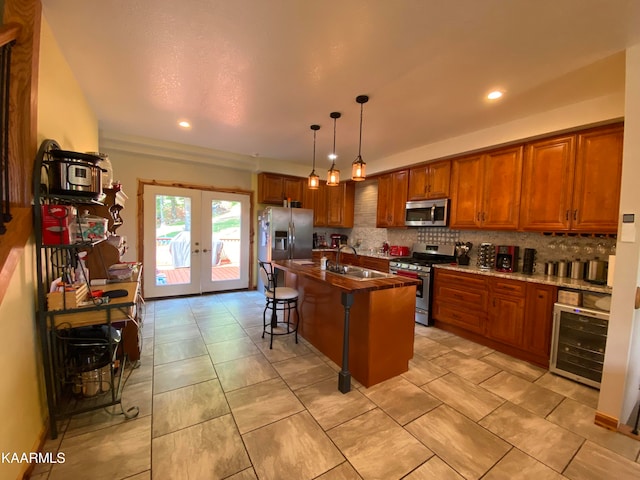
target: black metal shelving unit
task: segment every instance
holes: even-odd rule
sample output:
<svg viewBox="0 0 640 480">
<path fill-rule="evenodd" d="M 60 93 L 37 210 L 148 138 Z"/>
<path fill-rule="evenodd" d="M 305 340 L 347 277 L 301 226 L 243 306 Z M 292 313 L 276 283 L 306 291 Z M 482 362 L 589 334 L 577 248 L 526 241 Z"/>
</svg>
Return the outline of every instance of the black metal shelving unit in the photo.
<svg viewBox="0 0 640 480">
<path fill-rule="evenodd" d="M 79 413 L 121 404 L 126 357 L 118 364 L 116 356 L 120 341 L 120 332 L 113 327 L 113 320 L 120 322 L 125 318 L 139 320 L 141 298 L 137 289 L 133 299 L 111 303 L 104 303 L 99 299 L 91 300 L 88 305 L 77 305 L 74 292 L 63 291 L 61 310 L 48 310 L 47 295 L 54 280 L 68 277 L 71 269 L 78 267 L 78 253 L 91 249 L 97 242 L 86 241 L 68 244 L 43 243 L 43 207 L 50 205 L 77 207 L 100 204 L 93 199 L 80 195 L 66 195 L 50 194 L 48 190 L 47 164 L 51 159 L 50 151 L 61 148 L 55 140 L 45 140 L 41 145 L 34 163 L 33 187 L 34 195 L 34 225 L 36 249 L 37 301 L 36 318 L 42 352 L 50 426 L 50 437 L 56 439 L 58 432 L 57 420 Z M 80 386 L 84 380 L 84 375 L 95 376 L 91 380 L 97 382 L 97 390 L 89 395 Z M 84 337 L 76 332 L 87 332 L 97 330 L 100 335 Z M 86 287 L 91 299 L 91 285 L 87 279 Z M 91 359 L 82 365 L 78 358 Z M 133 407 L 135 414 L 129 416 L 137 416 L 137 407 Z M 78 352 L 85 352 L 83 357 Z"/>
</svg>

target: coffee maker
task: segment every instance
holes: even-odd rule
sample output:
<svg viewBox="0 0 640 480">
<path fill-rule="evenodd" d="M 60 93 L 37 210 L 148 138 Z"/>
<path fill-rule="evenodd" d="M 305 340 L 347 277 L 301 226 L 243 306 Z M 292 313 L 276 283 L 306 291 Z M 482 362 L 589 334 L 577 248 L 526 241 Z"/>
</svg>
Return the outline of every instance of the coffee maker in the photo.
<svg viewBox="0 0 640 480">
<path fill-rule="evenodd" d="M 334 234 L 336 233 L 330 235 L 331 241 L 331 248 L 337 248 L 341 246 L 342 245 L 347 244 L 348 237 L 347 235 L 339 234 Z"/>
<path fill-rule="evenodd" d="M 496 246 L 496 271 L 503 272 L 513 272 L 517 271 L 518 253 L 518 246 Z"/>
</svg>

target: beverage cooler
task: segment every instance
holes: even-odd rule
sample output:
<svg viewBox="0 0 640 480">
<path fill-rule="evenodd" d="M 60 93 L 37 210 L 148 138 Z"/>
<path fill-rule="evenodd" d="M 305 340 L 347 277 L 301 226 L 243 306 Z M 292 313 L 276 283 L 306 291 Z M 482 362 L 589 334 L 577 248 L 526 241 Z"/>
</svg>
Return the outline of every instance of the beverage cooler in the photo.
<svg viewBox="0 0 640 480">
<path fill-rule="evenodd" d="M 609 316 L 609 312 L 556 303 L 554 307 L 554 320 L 550 368 L 551 372 L 596 388 L 600 388 L 607 335 Z"/>
</svg>

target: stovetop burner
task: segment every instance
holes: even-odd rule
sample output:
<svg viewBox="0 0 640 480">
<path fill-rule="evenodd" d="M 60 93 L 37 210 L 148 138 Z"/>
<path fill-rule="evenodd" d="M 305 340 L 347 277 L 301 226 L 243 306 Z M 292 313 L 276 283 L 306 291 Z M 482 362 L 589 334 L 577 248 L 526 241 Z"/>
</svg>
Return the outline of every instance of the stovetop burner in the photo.
<svg viewBox="0 0 640 480">
<path fill-rule="evenodd" d="M 390 263 L 390 267 L 395 269 L 408 268 L 412 270 L 419 269 L 419 267 L 428 267 L 434 264 L 443 263 L 450 263 L 455 262 L 455 246 L 451 245 L 439 245 L 417 244 L 413 244 L 413 254 L 409 257 L 402 257 L 393 259 Z"/>
</svg>

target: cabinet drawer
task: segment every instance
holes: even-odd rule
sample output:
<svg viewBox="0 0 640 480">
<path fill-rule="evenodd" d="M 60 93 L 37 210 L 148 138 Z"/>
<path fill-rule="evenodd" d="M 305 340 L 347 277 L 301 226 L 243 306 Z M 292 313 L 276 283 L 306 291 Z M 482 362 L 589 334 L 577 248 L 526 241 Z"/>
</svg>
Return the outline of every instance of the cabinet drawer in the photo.
<svg viewBox="0 0 640 480">
<path fill-rule="evenodd" d="M 435 297 L 438 301 L 455 304 L 463 308 L 486 311 L 487 295 L 485 291 L 469 289 L 463 290 L 451 285 L 445 284 L 443 285 L 436 285 L 436 290 Z"/>
<path fill-rule="evenodd" d="M 485 321 L 485 315 L 481 312 L 473 312 L 457 308 L 453 305 L 448 304 L 440 300 L 434 301 L 433 314 L 435 319 L 442 322 L 447 323 L 461 327 L 467 330 L 482 334 Z"/>
<path fill-rule="evenodd" d="M 515 296 L 524 298 L 526 291 L 526 283 L 521 281 L 498 278 L 491 278 L 491 290 L 493 294 L 498 294 L 511 296 Z"/>
<path fill-rule="evenodd" d="M 455 271 L 449 271 L 436 268 L 435 273 L 436 286 L 439 283 L 444 284 L 444 283 L 461 286 L 464 289 L 486 289 L 487 285 L 487 280 L 485 276 L 477 274 L 462 273 Z"/>
</svg>

